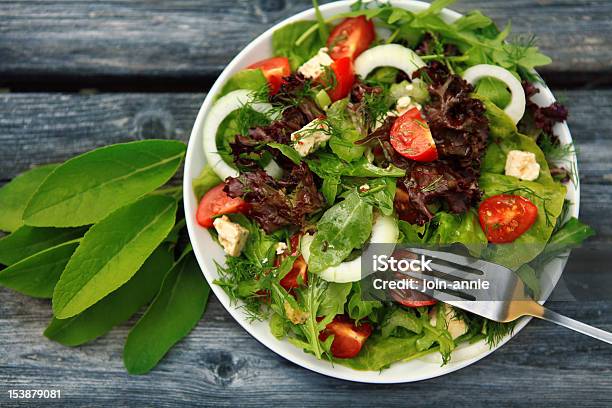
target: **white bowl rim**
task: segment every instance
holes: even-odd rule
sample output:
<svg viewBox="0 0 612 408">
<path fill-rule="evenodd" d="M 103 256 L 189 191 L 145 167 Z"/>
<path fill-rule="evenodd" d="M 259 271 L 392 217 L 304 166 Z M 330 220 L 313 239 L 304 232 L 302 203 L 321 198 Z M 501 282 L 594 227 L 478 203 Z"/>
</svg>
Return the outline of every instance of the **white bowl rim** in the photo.
<svg viewBox="0 0 612 408">
<path fill-rule="evenodd" d="M 408 368 L 418 360 L 402 363 L 395 363 L 392 367 L 399 366 L 407 369 L 405 374 L 388 375 L 390 368 L 380 372 L 360 371 L 337 365 L 333 367 L 328 361 L 318 360 L 294 346 L 290 346 L 302 354 L 293 353 L 285 346 L 280 346 L 287 341 L 276 341 L 265 335 L 246 319 L 245 314 L 235 305 L 231 304 L 230 299 L 220 286 L 213 284 L 215 272 L 206 267 L 206 247 L 198 235 L 199 227 L 195 221 L 197 203 L 192 191 L 192 181 L 200 172 L 206 162 L 193 156 L 200 156 L 195 150 L 202 150 L 201 136 L 204 119 L 214 100 L 214 96 L 231 75 L 241 67 L 249 65 L 243 61 L 246 56 L 271 38 L 272 33 L 283 25 L 299 20 L 314 19 L 314 9 L 310 8 L 278 23 L 250 42 L 225 68 L 209 91 L 199 111 L 192 130 L 185 159 L 185 169 L 183 179 L 183 199 L 186 222 L 195 255 L 204 275 L 216 296 L 227 311 L 245 330 L 266 347 L 290 361 L 312 371 L 331 377 L 356 382 L 385 384 L 413 382 L 442 376 L 470 365 L 494 352 L 506 343 L 526 326 L 531 318 L 524 318 L 519 321 L 513 333 L 507 336 L 494 347 L 490 348 L 482 342 L 470 346 L 485 346 L 480 348 L 476 347 L 469 353 L 470 357 L 459 361 L 452 361 L 444 366 L 434 365 L 424 372 L 414 372 Z M 580 196 L 579 185 L 571 183 L 568 189 L 568 197 L 572 202 L 569 214 L 578 218 Z M 325 16 L 335 14 L 341 9 L 347 9 L 355 0 L 343 0 L 323 5 L 319 8 Z M 416 12 L 427 8 L 429 4 L 421 1 L 411 0 L 394 0 L 393 4 Z M 543 105 L 552 103 L 555 99 L 546 85 L 539 84 L 540 93 L 536 97 L 536 103 Z M 573 142 L 567 123 L 556 124 L 555 131 L 563 144 Z M 552 286 L 545 289 L 542 298 L 547 299 L 554 288 L 565 266 L 565 259 L 555 264 L 556 280 Z M 451 21 L 461 17 L 460 13 L 444 8 L 441 13 L 442 17 Z M 570 157 L 577 169 L 576 156 Z M 262 55 L 259 59 L 269 57 Z"/>
</svg>

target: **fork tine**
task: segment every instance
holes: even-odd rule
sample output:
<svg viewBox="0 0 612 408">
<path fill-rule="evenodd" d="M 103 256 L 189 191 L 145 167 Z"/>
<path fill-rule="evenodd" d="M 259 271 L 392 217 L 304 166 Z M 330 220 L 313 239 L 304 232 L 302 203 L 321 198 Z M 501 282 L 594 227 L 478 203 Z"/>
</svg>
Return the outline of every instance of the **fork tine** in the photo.
<svg viewBox="0 0 612 408">
<path fill-rule="evenodd" d="M 431 268 L 435 271 L 443 272 L 448 275 L 452 275 L 454 278 L 464 280 L 474 280 L 478 278 L 482 277 L 482 274 L 477 274 L 469 271 L 465 271 L 456 267 L 452 267 L 447 265 L 437 263 L 432 261 L 430 264 Z"/>
<path fill-rule="evenodd" d="M 466 266 L 475 270 L 481 271 L 490 276 L 493 274 L 497 278 L 502 277 L 506 277 L 505 274 L 514 274 L 514 272 L 510 269 L 498 264 L 469 256 L 459 255 L 447 252 L 438 251 L 419 248 L 407 248 L 407 250 L 416 254 L 428 256 L 432 258 L 443 260 L 447 262 L 463 266 Z"/>
</svg>

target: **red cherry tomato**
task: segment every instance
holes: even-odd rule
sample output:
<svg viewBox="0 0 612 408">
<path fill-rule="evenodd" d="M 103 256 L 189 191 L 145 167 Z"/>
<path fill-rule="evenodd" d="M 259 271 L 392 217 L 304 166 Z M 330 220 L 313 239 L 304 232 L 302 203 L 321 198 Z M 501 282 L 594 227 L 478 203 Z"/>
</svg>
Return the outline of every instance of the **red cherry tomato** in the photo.
<svg viewBox="0 0 612 408">
<path fill-rule="evenodd" d="M 289 60 L 285 57 L 275 57 L 263 60 L 250 65 L 246 69 L 261 69 L 270 87 L 270 94 L 272 95 L 276 94 L 284 82 L 283 77 L 290 75 L 291 71 Z"/>
<path fill-rule="evenodd" d="M 501 194 L 487 198 L 480 205 L 478 212 L 480 224 L 489 242 L 494 243 L 507 243 L 512 242 L 528 230 L 533 225 L 537 218 L 538 214 L 538 209 L 530 200 L 524 197 L 516 195 Z"/>
<path fill-rule="evenodd" d="M 323 74 L 320 79 L 320 82 L 327 88 L 333 87 L 333 89 L 328 89 L 327 92 L 331 100 L 334 101 L 344 98 L 348 95 L 353 85 L 355 77 L 351 58 L 340 58 L 332 63 L 330 67 L 334 74 L 335 80 L 333 81 L 326 77 L 327 75 Z"/>
<path fill-rule="evenodd" d="M 403 156 L 410 159 L 423 162 L 435 161 L 438 157 L 436 147 L 428 125 L 417 108 L 412 108 L 396 119 L 391 129 L 390 136 L 390 140 L 391 144 L 396 151 Z"/>
<path fill-rule="evenodd" d="M 213 217 L 224 214 L 237 213 L 246 211 L 248 209 L 248 205 L 242 198 L 230 198 L 223 190 L 224 186 L 223 182 L 210 190 L 205 194 L 201 200 L 197 210 L 196 217 L 197 223 L 206 228 L 211 228 L 213 225 Z"/>
<path fill-rule="evenodd" d="M 354 60 L 357 56 L 367 49 L 375 38 L 375 31 L 373 22 L 367 19 L 363 16 L 351 18 L 345 19 L 333 29 L 327 41 L 330 56 L 335 60 L 345 57 L 350 58 Z"/>
<path fill-rule="evenodd" d="M 307 285 L 307 265 L 302 255 L 300 255 L 294 262 L 292 269 L 280 280 L 280 284 L 285 290 L 289 291 L 290 289 L 297 288 L 302 285 Z"/>
<path fill-rule="evenodd" d="M 437 303 L 436 299 L 434 299 L 423 293 L 418 290 L 406 289 L 401 290 L 398 289 L 394 290 L 390 290 L 389 292 L 392 298 L 397 302 L 404 306 L 413 308 L 429 306 L 433 305 Z"/>
<path fill-rule="evenodd" d="M 351 358 L 356 356 L 360 351 L 363 345 L 372 332 L 372 326 L 368 323 L 361 323 L 358 327 L 355 322 L 347 316 L 343 315 L 337 315 L 318 336 L 321 341 L 325 341 L 330 335 L 335 335 L 331 347 L 331 352 L 334 357 L 339 358 Z"/>
</svg>

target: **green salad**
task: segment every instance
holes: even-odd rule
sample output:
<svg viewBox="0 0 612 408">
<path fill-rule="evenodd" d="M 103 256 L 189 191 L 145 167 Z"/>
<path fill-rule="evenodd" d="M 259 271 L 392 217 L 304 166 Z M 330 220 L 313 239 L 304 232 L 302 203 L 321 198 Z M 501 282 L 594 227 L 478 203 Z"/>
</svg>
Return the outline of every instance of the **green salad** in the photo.
<svg viewBox="0 0 612 408">
<path fill-rule="evenodd" d="M 315 5 L 317 20 L 288 23 L 273 33 L 272 55 L 237 72 L 221 87 L 204 122 L 204 149 L 207 164 L 192 186 L 199 201 L 196 220 L 222 246 L 227 255 L 216 283 L 254 319 L 268 320 L 272 334 L 319 358 L 362 370 L 380 370 L 396 362 L 414 359 L 430 353 L 440 353 L 445 364 L 452 359 L 452 351 L 461 343 L 485 340 L 492 347 L 513 330 L 513 323 L 496 323 L 421 295 L 407 293 L 391 302 L 368 300 L 362 296 L 361 253 L 371 243 L 404 244 L 460 244 L 471 254 L 506 266 L 519 274 L 533 297 L 539 296 L 541 267 L 587 238 L 594 231 L 568 215 L 567 186 L 578 183 L 571 145 L 561 143 L 557 134 L 569 112 L 557 102 L 541 107 L 532 99 L 542 88 L 534 67 L 552 62 L 536 48 L 533 39 L 510 38 L 510 25 L 500 30 L 492 20 L 476 10 L 450 23 L 438 13 L 452 1 L 434 1 L 428 9 L 416 13 L 388 4 L 357 2 L 345 13 L 325 18 Z"/>
</svg>

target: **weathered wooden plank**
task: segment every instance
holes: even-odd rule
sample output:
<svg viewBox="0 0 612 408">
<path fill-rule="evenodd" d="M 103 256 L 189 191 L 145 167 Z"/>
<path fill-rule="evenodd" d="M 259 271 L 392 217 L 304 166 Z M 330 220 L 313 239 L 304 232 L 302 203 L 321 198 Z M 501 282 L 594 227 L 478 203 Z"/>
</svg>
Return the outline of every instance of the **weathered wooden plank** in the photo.
<svg viewBox="0 0 612 408">
<path fill-rule="evenodd" d="M 126 76 L 137 82 L 149 77 L 176 82 L 188 81 L 194 91 L 204 83 L 209 83 L 241 48 L 274 23 L 309 7 L 310 1 L 265 0 L 228 2 L 224 0 L 172 0 L 160 2 L 140 1 L 62 1 L 50 2 L 33 0 L 0 3 L 0 86 L 20 86 L 30 89 L 34 86 L 51 86 L 54 81 L 78 81 L 81 87 L 116 86 L 116 78 Z M 554 58 L 554 64 L 541 70 L 546 77 L 558 83 L 610 82 L 612 51 L 612 4 L 606 0 L 523 0 L 509 1 L 461 0 L 453 6 L 458 12 L 480 9 L 502 24 L 511 18 L 515 34 L 535 33 L 543 50 Z M 152 82 L 149 86 L 163 88 L 163 84 Z M 123 81 L 123 87 L 131 83 Z"/>
<path fill-rule="evenodd" d="M 30 299 L 0 288 L 0 405 L 6 405 L 6 390 L 25 388 L 61 388 L 65 403 L 78 406 L 96 406 L 113 401 L 120 406 L 182 406 L 200 404 L 208 406 L 256 406 L 261 404 L 323 406 L 334 404 L 344 406 L 371 406 L 371 398 L 375 397 L 377 406 L 406 406 L 407 401 L 418 401 L 419 406 L 435 405 L 441 407 L 503 405 L 540 405 L 544 402 L 552 406 L 609 406 L 612 402 L 612 365 L 612 347 L 545 322 L 533 322 L 511 342 L 481 362 L 448 376 L 424 382 L 400 386 L 385 386 L 353 384 L 312 373 L 282 359 L 250 337 L 222 308 L 216 299 L 212 300 L 204 319 L 188 338 L 179 344 L 150 376 L 130 377 L 124 371 L 121 360 L 122 347 L 129 326 L 125 325 L 89 345 L 74 349 L 66 348 L 46 340 L 41 334 L 50 316 L 48 302 Z M 603 302 L 559 302 L 552 305 L 556 310 L 612 331 L 612 302 Z"/>
</svg>

